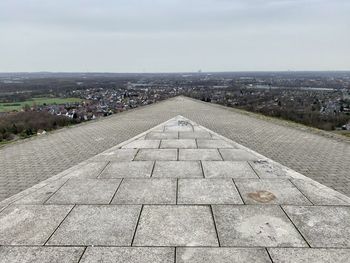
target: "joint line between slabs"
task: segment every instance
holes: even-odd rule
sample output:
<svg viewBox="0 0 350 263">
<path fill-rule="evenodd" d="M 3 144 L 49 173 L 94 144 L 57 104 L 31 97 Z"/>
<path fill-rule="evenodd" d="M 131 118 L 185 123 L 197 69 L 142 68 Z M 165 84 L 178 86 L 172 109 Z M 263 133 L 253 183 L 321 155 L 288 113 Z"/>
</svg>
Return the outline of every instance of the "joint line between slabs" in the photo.
<svg viewBox="0 0 350 263">
<path fill-rule="evenodd" d="M 141 216 L 144 206 L 142 203 L 141 207 L 137 222 L 136 224 L 134 233 L 132 238 L 131 245 L 130 244 L 131 248 L 133 245 L 137 230 Z"/>
<path fill-rule="evenodd" d="M 55 191 L 43 202 L 43 206 L 44 205 L 58 192 L 71 178 L 68 179 Z M 48 183 L 45 187 L 48 185 L 49 185 Z"/>
<path fill-rule="evenodd" d="M 177 250 L 175 246 L 174 251 L 174 263 L 176 263 L 176 252 Z"/>
<path fill-rule="evenodd" d="M 291 182 L 291 184 L 305 197 L 312 205 L 316 205 L 300 190 L 292 181 L 291 178 L 286 179 Z"/>
<path fill-rule="evenodd" d="M 290 221 L 294 227 L 300 235 L 304 240 L 308 246 L 310 249 L 311 247 L 311 246 L 304 236 L 294 223 L 287 213 L 286 212 L 280 204 L 279 206 Z"/>
<path fill-rule="evenodd" d="M 264 179 L 262 178 L 261 178 L 255 169 L 249 161 L 247 161 L 248 165 L 250 166 L 253 171 L 257 176 L 259 179 Z"/>
<path fill-rule="evenodd" d="M 239 190 L 239 189 L 236 184 L 234 178 L 231 178 L 236 189 L 241 199 L 243 204 L 246 205 L 246 204 L 240 191 Z"/>
<path fill-rule="evenodd" d="M 67 214 L 55 229 L 51 234 L 48 239 L 47 239 L 43 245 L 44 246 L 46 246 L 47 243 L 51 238 L 54 234 L 59 228 L 69 215 L 76 206 L 76 204 L 73 205 L 73 206 Z"/>
<path fill-rule="evenodd" d="M 178 202 L 178 184 L 179 178 L 176 178 L 176 203 L 175 203 L 177 206 Z"/>
<path fill-rule="evenodd" d="M 218 241 L 218 246 L 221 247 L 219 236 L 216 223 L 212 207 L 212 205 L 209 205 L 212 217 L 215 230 L 217 239 Z"/>
<path fill-rule="evenodd" d="M 99 179 L 102 174 L 110 164 L 111 162 L 112 161 L 108 161 L 107 163 L 101 170 L 96 178 L 97 179 Z"/>
<path fill-rule="evenodd" d="M 216 148 L 216 149 L 218 152 L 222 160 L 223 162 L 224 160 L 224 159 L 221 153 L 219 148 Z"/>
<path fill-rule="evenodd" d="M 200 165 L 203 178 L 205 178 L 203 165 L 202 160 L 199 161 Z"/>
<path fill-rule="evenodd" d="M 80 263 L 82 258 L 85 253 L 87 249 L 87 247 L 85 247 L 78 261 L 78 263 Z"/>
<path fill-rule="evenodd" d="M 120 187 L 123 182 L 124 178 L 122 178 L 117 188 L 116 189 L 116 190 L 113 195 L 109 203 L 107 204 L 111 204 L 116 195 L 118 190 L 119 190 Z"/>
<path fill-rule="evenodd" d="M 150 178 L 154 177 L 153 176 L 154 171 L 156 163 L 156 161 L 154 161 L 153 164 L 151 171 Z"/>
<path fill-rule="evenodd" d="M 271 262 L 274 262 L 269 252 L 267 247 L 265 247 L 265 249 L 269 258 Z"/>
<path fill-rule="evenodd" d="M 137 149 L 137 150 L 132 160 L 133 161 L 135 161 L 135 159 L 138 154 L 140 150 L 141 149 Z"/>
</svg>

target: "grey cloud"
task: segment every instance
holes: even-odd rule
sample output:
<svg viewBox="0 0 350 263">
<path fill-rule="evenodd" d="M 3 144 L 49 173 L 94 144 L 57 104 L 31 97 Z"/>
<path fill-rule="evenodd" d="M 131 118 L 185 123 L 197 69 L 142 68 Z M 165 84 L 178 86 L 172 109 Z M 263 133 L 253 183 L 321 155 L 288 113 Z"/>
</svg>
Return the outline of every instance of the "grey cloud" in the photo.
<svg viewBox="0 0 350 263">
<path fill-rule="evenodd" d="M 350 1 L 340 0 L 156 0 L 62 0 L 58 1 L 36 0 L 0 0 L 0 71 L 23 70 L 62 70 L 143 71 L 175 71 L 196 70 L 200 67 L 204 70 L 249 70 L 290 69 L 341 69 L 350 68 L 349 62 L 344 58 L 350 56 L 350 52 L 346 45 L 350 41 L 349 26 Z"/>
</svg>

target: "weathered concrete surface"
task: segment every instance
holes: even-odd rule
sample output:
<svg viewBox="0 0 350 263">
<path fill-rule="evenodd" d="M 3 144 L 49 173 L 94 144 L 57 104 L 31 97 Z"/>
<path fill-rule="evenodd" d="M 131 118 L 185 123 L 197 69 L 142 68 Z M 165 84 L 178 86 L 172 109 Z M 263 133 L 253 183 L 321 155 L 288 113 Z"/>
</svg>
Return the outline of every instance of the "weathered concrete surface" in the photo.
<svg viewBox="0 0 350 263">
<path fill-rule="evenodd" d="M 0 149 L 0 200 L 2 200 L 89 158 L 158 124 L 180 114 L 218 133 L 227 137 L 312 178 L 317 181 L 350 196 L 350 161 L 350 143 L 337 139 L 330 138 L 311 132 L 307 128 L 277 120 L 272 120 L 249 113 L 245 114 L 233 109 L 197 101 L 182 97 L 172 99 L 149 106 L 143 107 L 97 121 L 87 123 L 70 128 L 63 129 L 43 136 L 6 146 Z M 177 139 L 179 135 L 175 132 L 165 137 L 169 139 Z M 201 131 L 201 129 L 194 127 L 194 131 Z M 165 139 L 155 136 L 151 137 L 155 139 Z M 180 137 L 186 137 L 185 133 Z"/>
<path fill-rule="evenodd" d="M 76 206 L 75 208 L 48 241 L 47 245 L 81 245 L 99 245 L 122 246 L 130 246 L 136 226 L 138 217 L 142 206 L 126 206 L 122 205 L 118 206 L 91 206 L 81 205 L 83 206 Z"/>
<path fill-rule="evenodd" d="M 57 226 L 65 217 L 74 206 L 53 206 L 31 205 L 18 205 L 9 207 L 0 213 L 0 245 L 43 245 L 45 243 Z"/>
<path fill-rule="evenodd" d="M 204 160 L 217 161 L 222 159 L 217 149 L 179 149 L 179 160 L 185 161 Z"/>
<path fill-rule="evenodd" d="M 172 178 L 153 178 L 151 179 L 124 179 L 113 200 L 112 199 L 112 204 L 176 204 L 176 179 Z"/>
<path fill-rule="evenodd" d="M 344 263 L 349 262 L 350 254 L 350 249 L 315 249 L 293 248 L 269 248 L 268 250 L 270 255 L 274 262 L 295 263 L 306 263 L 304 262 L 313 263 L 324 263 L 328 262 L 337 263 Z"/>
<path fill-rule="evenodd" d="M 177 250 L 177 254 L 176 258 L 178 263 L 187 263 L 218 262 L 223 263 L 242 262 L 269 263 L 271 262 L 267 253 L 265 249 L 240 248 L 179 248 Z"/>
<path fill-rule="evenodd" d="M 46 204 L 109 204 L 121 181 L 120 179 L 99 180 L 97 179 L 70 179 L 53 195 L 46 202 Z"/>
<path fill-rule="evenodd" d="M 22 263 L 36 262 L 45 263 L 66 263 L 79 262 L 79 260 L 84 251 L 84 248 L 64 247 L 0 247 L 0 263 L 7 263 L 11 262 Z"/>
<path fill-rule="evenodd" d="M 144 206 L 138 227 L 136 231 L 135 238 L 133 245 L 138 246 L 218 246 L 218 242 L 213 219 L 211 213 L 210 208 L 206 206 L 175 206 L 170 205 L 166 206 Z"/>
<path fill-rule="evenodd" d="M 154 165 L 154 161 L 139 161 L 135 163 L 127 162 L 110 162 L 103 171 L 100 175 L 99 178 L 107 179 L 110 178 L 137 178 L 150 177 L 152 173 L 152 169 Z"/>
<path fill-rule="evenodd" d="M 243 204 L 242 200 L 232 180 L 228 178 L 226 179 L 179 179 L 178 184 L 178 204 Z"/>
<path fill-rule="evenodd" d="M 228 178 L 258 178 L 257 175 L 251 167 L 248 162 L 243 162 L 223 161 L 203 161 L 202 164 L 205 178 L 227 177 Z"/>
<path fill-rule="evenodd" d="M 180 116 L 107 150 L 0 203 L 0 263 L 3 258 L 8 262 L 68 262 L 218 262 L 289 262 L 294 259 L 298 262 L 310 261 L 317 257 L 318 262 L 347 262 L 350 248 L 349 238 L 350 198 L 316 182 L 253 151 Z M 173 139 L 154 139 L 149 135 L 157 131 L 157 138 L 167 138 L 168 129 L 178 137 L 182 133 L 196 141 L 196 148 L 190 149 L 178 148 L 160 149 L 163 140 Z M 212 155 L 225 150 L 235 150 L 229 154 L 237 161 L 215 161 Z M 198 134 L 206 134 L 208 142 L 198 144 Z M 180 151 L 188 151 L 186 161 L 179 161 Z M 187 147 L 180 143 L 178 147 Z"/>
<path fill-rule="evenodd" d="M 284 213 L 280 207 L 274 206 L 223 206 L 213 206 L 213 210 L 214 216 L 217 226 L 218 233 L 220 241 L 223 246 L 250 247 L 307 247 L 307 244 Z"/>
<path fill-rule="evenodd" d="M 177 160 L 177 149 L 140 149 L 135 158 L 136 161 L 148 161 L 153 160 L 151 161 L 160 160 L 165 160 L 172 161 Z"/>
<path fill-rule="evenodd" d="M 196 177 L 203 178 L 203 174 L 200 162 L 198 161 L 156 161 L 154 169 L 152 176 L 155 177 L 159 177 L 182 178 L 187 178 Z"/>
<path fill-rule="evenodd" d="M 196 142 L 195 139 L 176 139 L 172 140 L 162 140 L 162 142 L 160 148 L 181 148 L 185 149 L 189 148 L 189 149 L 193 148 L 197 148 Z"/>
<path fill-rule="evenodd" d="M 310 207 L 290 206 L 284 206 L 284 208 L 287 213 L 296 226 L 308 241 L 311 247 L 335 247 L 350 248 L 350 206 L 314 206 Z"/>
<path fill-rule="evenodd" d="M 279 204 L 302 205 L 311 205 L 311 202 L 292 184 L 289 180 L 263 179 L 236 179 L 235 182 L 241 194 L 243 199 L 246 204 Z"/>
<path fill-rule="evenodd" d="M 125 247 L 119 247 L 109 248 L 99 247 L 93 248 L 89 247 L 84 254 L 80 263 L 93 263 L 97 262 L 110 263 L 123 263 L 127 262 L 132 263 L 142 262 L 149 263 L 173 263 L 175 253 L 173 248 L 159 248 L 141 247 L 137 248 Z"/>
</svg>

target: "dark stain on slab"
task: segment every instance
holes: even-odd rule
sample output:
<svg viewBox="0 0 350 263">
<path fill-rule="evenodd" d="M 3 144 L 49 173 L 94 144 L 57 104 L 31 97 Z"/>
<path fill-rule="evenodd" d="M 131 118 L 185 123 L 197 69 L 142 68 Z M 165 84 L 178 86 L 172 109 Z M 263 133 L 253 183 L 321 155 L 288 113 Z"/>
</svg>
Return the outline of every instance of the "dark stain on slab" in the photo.
<svg viewBox="0 0 350 263">
<path fill-rule="evenodd" d="M 263 203 L 267 203 L 277 198 L 276 197 L 272 192 L 266 191 L 262 190 L 264 191 L 258 191 L 250 193 L 248 193 L 248 197 L 258 202 Z"/>
</svg>

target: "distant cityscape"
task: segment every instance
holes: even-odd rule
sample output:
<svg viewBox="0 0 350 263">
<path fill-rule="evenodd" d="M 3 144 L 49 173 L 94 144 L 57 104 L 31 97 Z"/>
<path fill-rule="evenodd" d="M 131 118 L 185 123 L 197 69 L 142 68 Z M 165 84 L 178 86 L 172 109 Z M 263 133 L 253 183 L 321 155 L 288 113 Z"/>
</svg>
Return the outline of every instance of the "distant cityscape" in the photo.
<svg viewBox="0 0 350 263">
<path fill-rule="evenodd" d="M 294 121 L 325 130 L 350 131 L 350 72 L 251 72 L 229 73 L 200 73 L 154 74 L 70 73 L 0 73 L 0 129 L 2 136 L 0 140 L 5 141 L 23 137 L 75 123 L 95 119 L 156 102 L 179 95 L 183 95 L 204 101 L 242 109 L 266 115 Z M 52 119 L 52 125 L 31 128 L 26 126 L 35 112 L 35 118 L 44 113 L 46 119 Z M 48 116 L 55 116 L 54 120 Z"/>
</svg>

